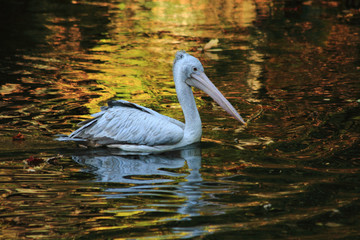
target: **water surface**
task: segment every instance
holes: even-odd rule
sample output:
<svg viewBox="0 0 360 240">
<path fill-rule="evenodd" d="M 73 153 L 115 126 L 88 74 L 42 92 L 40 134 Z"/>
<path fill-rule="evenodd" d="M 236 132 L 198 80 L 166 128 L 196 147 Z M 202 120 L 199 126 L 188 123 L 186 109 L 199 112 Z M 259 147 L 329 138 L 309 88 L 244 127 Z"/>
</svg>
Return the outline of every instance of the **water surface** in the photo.
<svg viewBox="0 0 360 240">
<path fill-rule="evenodd" d="M 1 2 L 0 77 L 0 165 L 1 197 L 0 218 L 2 239 L 278 239 L 353 239 L 359 235 L 359 132 L 360 14 L 355 1 L 308 2 L 278 1 L 89 1 L 40 1 Z M 247 128 L 242 127 L 217 106 L 205 93 L 194 90 L 203 123 L 203 142 L 180 151 L 157 155 L 126 156 L 106 149 L 84 149 L 74 144 L 53 141 L 56 134 L 73 132 L 78 122 L 87 119 L 110 99 L 122 99 L 137 103 L 183 121 L 172 79 L 172 63 L 176 50 L 184 49 L 200 59 L 208 76 L 249 123 Z M 210 48 L 208 43 L 216 38 L 219 43 Z M 12 140 L 20 132 L 25 140 Z"/>
</svg>

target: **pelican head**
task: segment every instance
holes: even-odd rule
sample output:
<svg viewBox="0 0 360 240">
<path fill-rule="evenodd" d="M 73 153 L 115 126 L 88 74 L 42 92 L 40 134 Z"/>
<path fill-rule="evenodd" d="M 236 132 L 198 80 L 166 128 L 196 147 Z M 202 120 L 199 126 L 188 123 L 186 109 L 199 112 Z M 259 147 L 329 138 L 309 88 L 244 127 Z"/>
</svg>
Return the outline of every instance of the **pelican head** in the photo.
<svg viewBox="0 0 360 240">
<path fill-rule="evenodd" d="M 176 53 L 174 62 L 173 67 L 173 72 L 175 84 L 177 89 L 185 85 L 189 87 L 195 87 L 205 92 L 215 101 L 226 111 L 237 120 L 246 125 L 246 123 L 240 115 L 231 104 L 221 93 L 209 79 L 204 72 L 204 69 L 200 61 L 196 58 L 181 50 Z"/>
</svg>

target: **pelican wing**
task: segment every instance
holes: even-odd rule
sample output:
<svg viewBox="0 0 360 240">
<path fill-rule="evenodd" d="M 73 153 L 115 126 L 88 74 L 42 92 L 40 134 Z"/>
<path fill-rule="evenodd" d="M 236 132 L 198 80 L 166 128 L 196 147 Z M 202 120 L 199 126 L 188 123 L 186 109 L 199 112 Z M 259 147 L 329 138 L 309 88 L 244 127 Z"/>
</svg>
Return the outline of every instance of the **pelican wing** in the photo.
<svg viewBox="0 0 360 240">
<path fill-rule="evenodd" d="M 103 107 L 102 111 L 93 115 L 94 118 L 81 123 L 82 127 L 75 131 L 68 137 L 78 139 L 90 140 L 102 145 L 115 144 L 128 144 L 147 145 L 149 146 L 174 144 L 178 142 L 183 138 L 184 128 L 184 124 L 181 122 L 166 116 L 160 114 L 152 110 L 126 101 L 121 100 L 117 101 L 110 101 L 107 107 Z"/>
</svg>

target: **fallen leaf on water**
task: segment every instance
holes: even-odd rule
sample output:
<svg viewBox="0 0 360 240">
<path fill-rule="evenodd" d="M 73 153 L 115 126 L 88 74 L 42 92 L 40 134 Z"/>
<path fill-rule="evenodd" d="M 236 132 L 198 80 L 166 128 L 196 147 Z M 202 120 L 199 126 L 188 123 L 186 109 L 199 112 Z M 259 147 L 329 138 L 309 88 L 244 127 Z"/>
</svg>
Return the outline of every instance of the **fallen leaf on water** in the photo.
<svg viewBox="0 0 360 240">
<path fill-rule="evenodd" d="M 57 161 L 64 156 L 60 155 L 56 155 L 58 156 L 51 157 L 46 159 L 45 162 L 49 164 L 55 164 L 56 162 Z"/>
<path fill-rule="evenodd" d="M 45 162 L 45 160 L 40 158 L 36 158 L 32 156 L 31 155 L 28 159 L 24 160 L 25 163 L 30 166 L 37 166 Z"/>
<path fill-rule="evenodd" d="M 24 135 L 19 132 L 18 134 L 12 137 L 13 141 L 21 141 L 25 140 L 25 139 Z"/>
<path fill-rule="evenodd" d="M 204 51 L 206 51 L 210 49 L 218 46 L 219 40 L 217 39 L 212 39 L 207 43 L 206 43 L 204 47 Z"/>
<path fill-rule="evenodd" d="M 27 159 L 23 161 L 25 164 L 28 171 L 34 171 L 37 169 L 42 169 L 47 166 L 50 165 L 57 165 L 59 158 L 60 160 L 63 156 L 59 154 L 58 155 L 44 159 L 42 158 L 37 158 L 33 156 L 31 156 Z"/>
<path fill-rule="evenodd" d="M 250 166 L 249 164 L 242 163 L 238 165 L 239 166 L 232 167 L 228 169 L 226 169 L 230 172 L 237 172 L 242 170 Z"/>
</svg>

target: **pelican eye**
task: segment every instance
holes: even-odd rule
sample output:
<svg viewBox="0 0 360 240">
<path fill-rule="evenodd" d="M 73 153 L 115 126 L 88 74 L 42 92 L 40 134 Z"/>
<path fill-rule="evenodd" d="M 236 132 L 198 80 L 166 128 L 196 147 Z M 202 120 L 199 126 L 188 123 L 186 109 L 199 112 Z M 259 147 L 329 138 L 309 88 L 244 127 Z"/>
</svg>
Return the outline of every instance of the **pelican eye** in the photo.
<svg viewBox="0 0 360 240">
<path fill-rule="evenodd" d="M 195 67 L 193 67 L 193 71 L 196 72 L 198 69 Z"/>
</svg>

